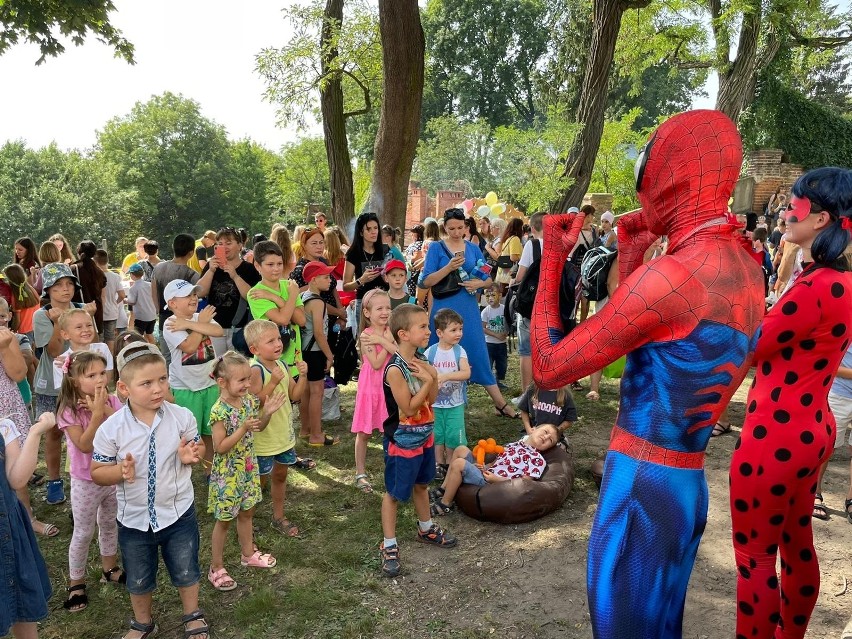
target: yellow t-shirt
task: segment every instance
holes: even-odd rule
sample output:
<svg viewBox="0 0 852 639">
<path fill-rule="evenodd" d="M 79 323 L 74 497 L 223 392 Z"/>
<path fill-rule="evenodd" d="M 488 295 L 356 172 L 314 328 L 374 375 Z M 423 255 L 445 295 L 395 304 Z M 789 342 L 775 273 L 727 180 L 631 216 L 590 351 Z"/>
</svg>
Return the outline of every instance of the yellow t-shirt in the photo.
<svg viewBox="0 0 852 639">
<path fill-rule="evenodd" d="M 265 429 L 254 434 L 254 445 L 256 456 L 273 456 L 294 448 L 296 443 L 296 436 L 292 416 L 292 407 L 289 397 L 289 388 L 290 376 L 286 375 L 276 386 L 276 392 L 285 395 L 285 400 L 281 407 L 272 415 L 269 423 Z M 271 374 L 270 370 L 255 357 L 251 361 L 251 367 L 259 367 L 262 383 L 265 384 Z M 276 365 L 286 372 L 288 367 L 282 362 L 277 360 Z"/>
</svg>

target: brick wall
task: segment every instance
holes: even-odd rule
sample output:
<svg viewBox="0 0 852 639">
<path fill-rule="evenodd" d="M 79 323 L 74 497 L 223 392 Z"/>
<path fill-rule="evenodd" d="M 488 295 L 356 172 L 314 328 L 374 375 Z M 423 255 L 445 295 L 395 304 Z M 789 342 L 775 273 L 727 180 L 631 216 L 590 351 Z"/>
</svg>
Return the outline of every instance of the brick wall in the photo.
<svg viewBox="0 0 852 639">
<path fill-rule="evenodd" d="M 612 207 L 614 198 L 612 194 L 598 193 L 589 193 L 584 196 L 582 204 L 585 205 L 590 204 L 595 207 L 597 216 L 608 210 L 612 211 Z"/>
<path fill-rule="evenodd" d="M 754 188 L 751 205 L 751 211 L 760 214 L 769 198 L 780 185 L 783 193 L 787 194 L 792 185 L 803 172 L 802 166 L 784 162 L 783 150 L 778 149 L 758 149 L 749 153 L 747 175 L 754 179 Z"/>
<path fill-rule="evenodd" d="M 430 214 L 437 219 L 443 218 L 444 211 L 449 208 L 451 208 L 465 199 L 465 195 L 464 192 L 455 190 L 445 190 L 436 192 L 436 200 L 435 207 Z"/>
</svg>

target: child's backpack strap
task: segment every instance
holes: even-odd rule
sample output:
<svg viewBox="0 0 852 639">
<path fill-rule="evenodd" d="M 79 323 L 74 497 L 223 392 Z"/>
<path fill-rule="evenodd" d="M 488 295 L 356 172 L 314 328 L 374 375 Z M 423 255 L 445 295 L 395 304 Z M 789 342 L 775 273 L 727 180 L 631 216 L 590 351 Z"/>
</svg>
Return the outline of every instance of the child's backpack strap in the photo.
<svg viewBox="0 0 852 639">
<path fill-rule="evenodd" d="M 424 355 L 430 365 L 434 365 L 434 360 L 437 347 L 437 344 L 433 344 L 433 345 L 429 347 L 424 351 Z"/>
<path fill-rule="evenodd" d="M 456 363 L 457 369 L 460 370 L 461 348 L 459 344 L 455 344 L 453 347 L 453 351 Z"/>
</svg>

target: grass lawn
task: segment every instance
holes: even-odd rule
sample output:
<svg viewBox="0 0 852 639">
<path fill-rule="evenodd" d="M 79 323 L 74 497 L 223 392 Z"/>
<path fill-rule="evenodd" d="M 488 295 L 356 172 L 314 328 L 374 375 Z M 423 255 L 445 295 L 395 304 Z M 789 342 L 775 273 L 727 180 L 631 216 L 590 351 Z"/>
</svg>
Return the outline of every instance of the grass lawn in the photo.
<svg viewBox="0 0 852 639">
<path fill-rule="evenodd" d="M 315 637 L 344 638 L 401 636 L 388 621 L 392 582 L 381 577 L 377 547 L 381 540 L 380 511 L 383 466 L 380 435 L 374 435 L 368 454 L 368 468 L 376 492 L 366 496 L 354 487 L 354 438 L 349 431 L 356 388 L 355 382 L 341 388 L 342 419 L 324 424 L 328 432 L 341 436 L 342 444 L 321 450 L 299 445 L 300 455 L 313 457 L 318 463 L 317 470 L 290 472 L 285 513 L 302 530 L 301 538 L 287 538 L 271 529 L 271 504 L 266 495 L 255 516 L 258 547 L 277 556 L 278 565 L 270 570 L 240 568 L 235 526 L 226 549 L 226 567 L 240 586 L 230 593 L 217 593 L 205 579 L 210 557 L 211 516 L 206 514 L 206 488 L 199 471 L 194 485 L 201 529 L 201 603 L 216 637 Z M 103 638 L 123 636 L 131 613 L 129 598 L 125 590 L 98 583 L 100 568 L 96 544 L 91 544 L 87 610 L 71 614 L 62 608 L 67 580 L 67 549 L 71 534 L 70 503 L 53 508 L 43 503 L 43 489 L 36 489 L 32 496 L 38 518 L 58 525 L 62 532 L 55 539 L 40 539 L 54 588 L 50 615 L 40 628 L 41 637 Z M 491 436 L 501 443 L 519 438 L 520 421 L 496 417 L 491 402 L 482 387 L 471 387 L 466 415 L 469 440 Z M 161 565 L 154 605 L 161 637 L 181 637 L 179 598 Z M 609 401 L 586 402 L 579 393 L 576 399 L 582 420 L 571 437 L 575 443 L 587 427 L 598 424 L 607 433 L 615 414 L 615 383 L 604 379 L 603 386 Z M 575 446 L 578 486 L 590 487 L 589 464 L 602 445 L 597 437 L 595 446 Z M 399 537 L 406 542 L 413 533 L 414 512 L 410 504 L 399 508 Z M 519 376 L 510 372 L 508 382 L 513 391 L 519 391 Z M 510 355 L 510 371 L 518 371 L 517 355 Z"/>
</svg>

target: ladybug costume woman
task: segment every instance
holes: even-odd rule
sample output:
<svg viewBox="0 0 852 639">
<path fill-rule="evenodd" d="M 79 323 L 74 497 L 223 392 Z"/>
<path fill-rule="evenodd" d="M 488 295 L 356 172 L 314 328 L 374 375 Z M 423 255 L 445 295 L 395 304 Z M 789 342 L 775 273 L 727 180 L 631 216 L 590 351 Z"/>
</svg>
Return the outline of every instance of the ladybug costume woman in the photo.
<svg viewBox="0 0 852 639">
<path fill-rule="evenodd" d="M 748 396 L 746 419 L 730 465 L 730 497 L 735 557 L 738 571 L 736 639 L 796 639 L 804 637 L 819 591 L 819 568 L 812 537 L 812 513 L 818 470 L 831 454 L 836 433 L 834 419 L 826 398 L 852 334 L 852 277 L 843 256 L 852 232 L 852 171 L 836 168 L 820 168 L 807 173 L 795 182 L 786 214 L 788 240 L 801 246 L 804 256 L 804 272 L 768 313 L 761 327 L 755 354 L 756 377 Z M 780 592 L 776 564 L 778 552 L 781 556 Z"/>
</svg>

